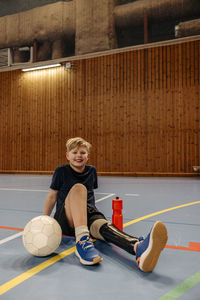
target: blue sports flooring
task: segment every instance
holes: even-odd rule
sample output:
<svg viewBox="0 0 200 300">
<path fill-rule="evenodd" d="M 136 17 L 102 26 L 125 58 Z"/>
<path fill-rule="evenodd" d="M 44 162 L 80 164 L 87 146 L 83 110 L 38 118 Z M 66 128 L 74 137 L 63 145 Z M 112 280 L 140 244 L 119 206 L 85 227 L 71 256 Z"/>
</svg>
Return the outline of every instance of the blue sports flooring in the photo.
<svg viewBox="0 0 200 300">
<path fill-rule="evenodd" d="M 114 177 L 99 177 L 99 187 L 95 192 L 97 206 L 109 220 L 112 216 L 112 200 L 116 195 L 123 199 L 123 215 L 124 231 L 135 236 L 145 236 L 149 231 L 156 220 L 164 221 L 168 230 L 168 239 L 167 246 L 162 253 L 155 269 L 152 273 L 142 273 L 136 266 L 135 257 L 129 254 L 113 245 L 98 241 L 94 243 L 103 258 L 102 264 L 92 266 L 82 266 L 74 253 L 75 238 L 63 237 L 62 242 L 55 254 L 45 258 L 34 257 L 27 252 L 22 243 L 22 230 L 30 219 L 42 214 L 46 196 L 48 192 L 52 176 L 40 175 L 6 175 L 0 174 L 0 295 L 2 300 L 17 300 L 21 299 L 36 300 L 62 300 L 67 299 L 80 300 L 98 300 L 103 299 L 116 300 L 137 299 L 154 300 L 181 299 L 200 300 L 200 186 L 199 178 L 148 178 Z"/>
</svg>

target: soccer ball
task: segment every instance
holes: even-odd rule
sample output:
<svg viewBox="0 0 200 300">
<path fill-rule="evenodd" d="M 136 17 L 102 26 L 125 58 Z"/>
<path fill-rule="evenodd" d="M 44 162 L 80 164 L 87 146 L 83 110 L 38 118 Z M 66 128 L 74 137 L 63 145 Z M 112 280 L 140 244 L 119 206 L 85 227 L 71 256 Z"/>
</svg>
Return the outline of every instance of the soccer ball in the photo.
<svg viewBox="0 0 200 300">
<path fill-rule="evenodd" d="M 47 216 L 42 215 L 34 218 L 28 222 L 24 229 L 22 237 L 23 239 L 23 243 L 27 251 L 31 254 L 35 256 L 47 256 L 51 254 L 59 247 L 62 237 L 62 233 L 61 228 L 57 221 L 54 218 Z"/>
</svg>

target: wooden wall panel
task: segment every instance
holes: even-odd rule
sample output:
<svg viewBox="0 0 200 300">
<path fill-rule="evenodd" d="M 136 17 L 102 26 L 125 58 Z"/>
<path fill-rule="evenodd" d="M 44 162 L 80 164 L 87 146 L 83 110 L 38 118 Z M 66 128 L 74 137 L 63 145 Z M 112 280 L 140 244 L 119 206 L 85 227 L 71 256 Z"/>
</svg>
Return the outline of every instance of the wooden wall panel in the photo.
<svg viewBox="0 0 200 300">
<path fill-rule="evenodd" d="M 90 163 L 96 165 L 99 172 L 134 174 L 181 174 L 192 173 L 192 166 L 200 164 L 200 41 L 184 43 L 137 50 L 82 60 L 75 61 L 73 69 L 67 70 L 63 67 L 52 69 L 24 73 L 19 71 L 0 73 L 0 171 L 53 171 L 56 166 L 65 162 L 65 144 L 67 137 L 82 136 L 93 144 L 93 148 Z"/>
</svg>

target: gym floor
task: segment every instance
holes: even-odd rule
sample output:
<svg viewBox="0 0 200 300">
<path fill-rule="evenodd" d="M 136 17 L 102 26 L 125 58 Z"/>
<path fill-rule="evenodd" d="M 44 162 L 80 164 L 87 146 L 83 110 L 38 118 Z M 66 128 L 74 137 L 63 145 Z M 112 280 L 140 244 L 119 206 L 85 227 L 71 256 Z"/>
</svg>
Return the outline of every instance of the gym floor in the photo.
<svg viewBox="0 0 200 300">
<path fill-rule="evenodd" d="M 146 236 L 156 220 L 164 221 L 168 230 L 168 244 L 162 253 L 155 269 L 152 273 L 142 273 L 136 266 L 135 257 L 113 245 L 98 241 L 94 243 L 103 258 L 103 263 L 93 266 L 82 266 L 74 253 L 75 239 L 63 236 L 61 245 L 53 255 L 44 258 L 34 257 L 27 252 L 22 243 L 22 231 L 28 221 L 34 217 L 42 214 L 46 196 L 48 192 L 51 179 L 51 175 L 10 175 L 0 174 L 0 253 L 1 257 L 0 268 L 0 294 L 2 300 L 36 299 L 61 300 L 65 299 L 110 300 L 142 299 L 149 300 L 185 299 L 200 300 L 200 186 L 198 177 L 190 178 L 149 178 L 115 177 L 99 177 L 99 187 L 95 192 L 97 206 L 110 221 L 112 217 L 112 199 L 118 196 L 123 199 L 123 215 L 124 231 L 135 236 Z"/>
</svg>

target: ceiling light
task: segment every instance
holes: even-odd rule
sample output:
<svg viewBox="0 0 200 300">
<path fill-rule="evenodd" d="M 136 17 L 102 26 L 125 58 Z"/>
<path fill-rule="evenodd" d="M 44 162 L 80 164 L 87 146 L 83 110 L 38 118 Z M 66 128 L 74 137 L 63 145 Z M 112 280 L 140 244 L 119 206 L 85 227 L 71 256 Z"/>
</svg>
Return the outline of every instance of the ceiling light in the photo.
<svg viewBox="0 0 200 300">
<path fill-rule="evenodd" d="M 26 72 L 27 71 L 38 70 L 42 69 L 46 69 L 60 66 L 62 65 L 59 63 L 56 64 L 49 65 L 39 66 L 33 67 L 22 69 L 22 71 Z"/>
</svg>

